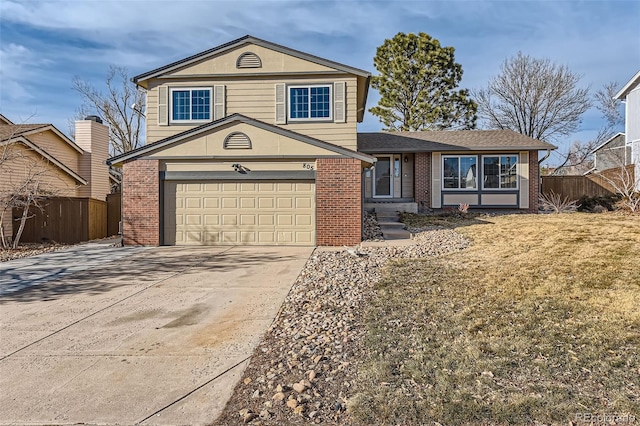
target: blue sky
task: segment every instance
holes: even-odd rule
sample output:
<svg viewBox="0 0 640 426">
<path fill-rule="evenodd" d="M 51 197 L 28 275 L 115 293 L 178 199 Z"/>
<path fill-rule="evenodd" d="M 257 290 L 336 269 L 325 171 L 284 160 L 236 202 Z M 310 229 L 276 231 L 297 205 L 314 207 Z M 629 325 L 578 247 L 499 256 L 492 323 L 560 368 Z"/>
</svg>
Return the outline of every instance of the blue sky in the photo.
<svg viewBox="0 0 640 426">
<path fill-rule="evenodd" d="M 82 101 L 71 88 L 72 77 L 78 76 L 101 88 L 109 64 L 125 66 L 135 75 L 248 34 L 375 73 L 373 63 L 376 47 L 399 32 L 425 32 L 456 49 L 456 59 L 463 67 L 464 75 L 461 87 L 476 88 L 486 85 L 490 77 L 496 75 L 502 62 L 519 51 L 537 57 L 549 59 L 583 75 L 582 84 L 596 90 L 612 80 L 624 85 L 640 68 L 640 1 L 372 1 L 251 1 L 73 0 L 44 1 L 32 0 L 1 0 L 0 5 L 0 113 L 17 122 L 48 122 L 68 134 L 68 120 Z M 591 138 L 602 124 L 599 113 L 594 108 L 585 114 L 579 131 L 559 144 Z M 382 125 L 368 113 L 359 131 L 378 131 Z M 377 92 L 371 90 L 367 107 L 374 106 L 378 100 Z"/>
</svg>

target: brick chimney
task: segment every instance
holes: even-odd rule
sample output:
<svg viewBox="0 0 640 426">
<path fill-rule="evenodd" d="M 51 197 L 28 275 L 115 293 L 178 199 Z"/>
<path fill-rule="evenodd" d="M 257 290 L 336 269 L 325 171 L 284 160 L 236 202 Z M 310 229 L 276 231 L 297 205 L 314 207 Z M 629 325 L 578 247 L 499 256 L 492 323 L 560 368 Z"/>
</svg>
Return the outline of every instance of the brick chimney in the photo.
<svg viewBox="0 0 640 426">
<path fill-rule="evenodd" d="M 79 174 L 88 181 L 88 185 L 79 188 L 78 193 L 79 197 L 88 197 L 104 201 L 110 192 L 110 185 L 109 170 L 105 162 L 109 155 L 109 128 L 103 124 L 101 119 L 96 116 L 88 116 L 83 120 L 75 121 L 75 143 L 85 151 L 79 161 Z"/>
</svg>

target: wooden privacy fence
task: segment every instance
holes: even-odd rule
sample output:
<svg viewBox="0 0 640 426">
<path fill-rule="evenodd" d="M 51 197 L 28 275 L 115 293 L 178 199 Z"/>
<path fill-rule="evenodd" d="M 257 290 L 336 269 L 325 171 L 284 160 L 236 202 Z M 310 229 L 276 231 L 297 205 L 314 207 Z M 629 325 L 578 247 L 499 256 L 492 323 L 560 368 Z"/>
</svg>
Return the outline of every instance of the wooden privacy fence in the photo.
<svg viewBox="0 0 640 426">
<path fill-rule="evenodd" d="M 121 193 L 115 193 L 107 195 L 107 235 L 110 236 L 119 234 L 120 230 L 121 212 Z"/>
<path fill-rule="evenodd" d="M 26 221 L 24 230 L 20 242 L 32 242 L 37 243 L 45 241 L 54 241 L 60 243 L 70 244 L 107 237 L 107 202 L 89 198 L 51 198 L 46 201 L 43 210 L 32 208 L 30 212 L 33 216 Z M 22 213 L 19 209 L 13 209 L 13 215 L 15 219 L 21 217 Z M 19 225 L 16 221 L 14 228 L 14 238 Z"/>
<path fill-rule="evenodd" d="M 621 174 L 620 168 L 614 168 L 602 172 L 599 174 L 591 174 L 584 176 L 542 176 L 541 194 L 553 192 L 563 197 L 567 197 L 572 200 L 576 200 L 582 197 L 610 196 L 616 193 L 613 187 L 600 174 L 601 174 L 612 180 L 616 180 Z M 634 166 L 628 164 L 627 170 L 633 182 Z"/>
</svg>

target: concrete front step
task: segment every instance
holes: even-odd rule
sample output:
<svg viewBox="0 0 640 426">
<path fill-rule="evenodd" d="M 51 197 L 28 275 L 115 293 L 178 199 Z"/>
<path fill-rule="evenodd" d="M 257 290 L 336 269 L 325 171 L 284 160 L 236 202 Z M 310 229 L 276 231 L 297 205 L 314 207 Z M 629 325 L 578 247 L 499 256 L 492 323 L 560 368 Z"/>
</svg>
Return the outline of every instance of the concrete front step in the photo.
<svg viewBox="0 0 640 426">
<path fill-rule="evenodd" d="M 391 228 L 381 228 L 384 240 L 411 240 L 411 233 L 405 229 Z"/>
<path fill-rule="evenodd" d="M 379 223 L 382 222 L 399 222 L 400 218 L 400 214 L 396 212 L 378 212 L 380 213 L 376 213 L 376 217 Z"/>
<path fill-rule="evenodd" d="M 415 202 L 374 202 L 372 203 L 365 203 L 364 206 L 365 209 L 369 210 L 373 209 L 376 213 L 385 212 L 405 212 L 418 213 L 418 204 Z"/>
<path fill-rule="evenodd" d="M 395 221 L 378 221 L 378 223 L 381 228 L 400 229 L 404 229 L 404 223 Z"/>
</svg>

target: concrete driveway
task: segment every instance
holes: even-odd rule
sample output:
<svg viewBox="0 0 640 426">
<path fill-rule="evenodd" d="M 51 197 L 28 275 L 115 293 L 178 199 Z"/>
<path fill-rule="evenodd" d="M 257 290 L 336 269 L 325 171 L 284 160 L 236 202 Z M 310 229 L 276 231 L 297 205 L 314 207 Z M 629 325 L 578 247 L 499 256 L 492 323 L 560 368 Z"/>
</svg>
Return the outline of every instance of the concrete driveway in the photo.
<svg viewBox="0 0 640 426">
<path fill-rule="evenodd" d="M 55 279 L 0 294 L 0 424 L 203 424 L 213 421 L 221 411 L 248 362 L 248 358 L 275 316 L 285 297 L 313 248 L 275 247 L 228 247 L 206 248 L 162 247 L 130 253 L 126 257 Z M 118 257 L 120 248 L 104 248 Z M 0 263 L 0 274 L 9 267 Z"/>
</svg>

